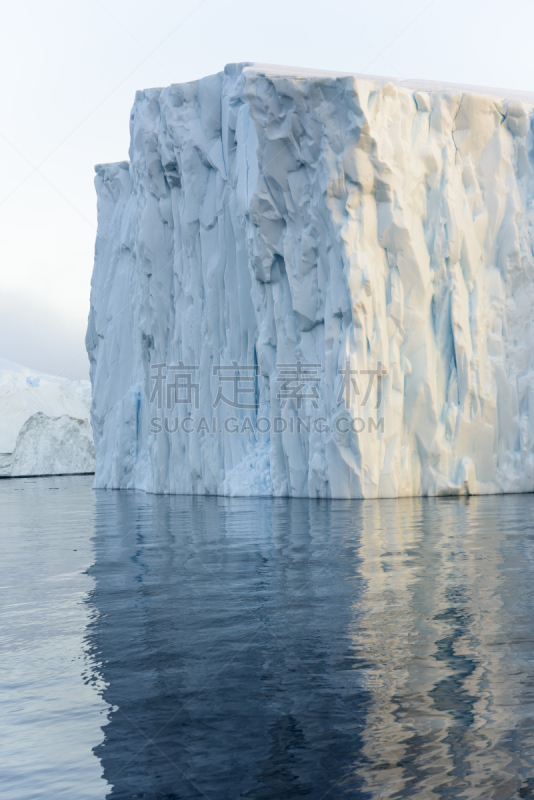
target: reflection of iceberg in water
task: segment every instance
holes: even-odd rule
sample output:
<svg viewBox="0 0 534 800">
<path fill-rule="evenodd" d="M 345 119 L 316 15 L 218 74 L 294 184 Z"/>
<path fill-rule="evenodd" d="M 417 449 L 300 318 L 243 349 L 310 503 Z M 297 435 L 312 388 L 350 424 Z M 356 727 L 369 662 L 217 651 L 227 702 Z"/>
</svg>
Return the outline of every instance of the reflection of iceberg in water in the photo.
<svg viewBox="0 0 534 800">
<path fill-rule="evenodd" d="M 374 535 L 361 536 L 361 568 L 367 582 L 364 605 L 357 604 L 358 616 L 351 627 L 354 645 L 370 664 L 367 686 L 374 698 L 367 712 L 362 751 L 355 766 L 372 797 L 434 797 L 491 798 L 534 797 L 534 727 L 531 671 L 532 655 L 532 603 L 530 595 L 531 571 L 523 561 L 533 540 L 528 520 L 532 512 L 532 497 L 471 498 L 467 501 L 410 500 L 364 504 L 363 530 L 374 530 Z"/>
<path fill-rule="evenodd" d="M 86 639 L 96 674 L 107 686 L 103 696 L 112 708 L 98 753 L 114 798 L 311 798 L 483 798 L 534 797 L 533 763 L 532 629 L 530 496 L 365 502 L 189 497 L 96 492 L 95 587 L 90 598 L 95 614 Z"/>
<path fill-rule="evenodd" d="M 97 612 L 88 634 L 88 644 L 96 671 L 107 685 L 103 696 L 112 707 L 102 744 L 97 750 L 114 798 L 277 798 L 335 798 L 348 791 L 357 798 L 362 778 L 351 769 L 358 752 L 368 696 L 349 637 L 350 613 L 364 587 L 356 569 L 361 506 L 320 501 L 172 497 L 96 492 L 95 587 L 89 600 Z M 343 535 L 350 529 L 354 534 L 343 544 Z"/>
</svg>

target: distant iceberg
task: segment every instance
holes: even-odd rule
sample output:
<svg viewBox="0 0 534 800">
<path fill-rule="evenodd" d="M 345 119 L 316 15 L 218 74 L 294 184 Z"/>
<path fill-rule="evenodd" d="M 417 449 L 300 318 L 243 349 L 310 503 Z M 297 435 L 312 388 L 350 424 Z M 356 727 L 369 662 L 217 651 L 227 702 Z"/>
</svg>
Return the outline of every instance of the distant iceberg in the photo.
<svg viewBox="0 0 534 800">
<path fill-rule="evenodd" d="M 130 161 L 97 166 L 98 228 L 87 341 L 93 390 L 92 421 L 96 450 L 95 486 L 163 492 L 353 498 L 534 491 L 534 96 L 521 93 L 250 64 L 227 66 L 223 72 L 194 82 L 138 92 L 130 118 Z"/>
<path fill-rule="evenodd" d="M 89 473 L 95 470 L 94 448 L 89 420 L 91 397 L 90 383 L 86 381 L 74 381 L 37 372 L 0 357 L 0 477 L 9 477 Z"/>
</svg>

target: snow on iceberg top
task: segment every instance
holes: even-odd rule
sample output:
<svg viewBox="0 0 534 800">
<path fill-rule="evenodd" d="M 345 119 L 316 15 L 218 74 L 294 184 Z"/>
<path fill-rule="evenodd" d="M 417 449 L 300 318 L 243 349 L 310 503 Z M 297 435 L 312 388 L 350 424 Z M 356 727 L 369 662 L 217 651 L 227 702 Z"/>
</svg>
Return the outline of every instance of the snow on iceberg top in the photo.
<svg viewBox="0 0 534 800">
<path fill-rule="evenodd" d="M 273 65 L 253 62 L 245 65 L 228 65 L 225 70 L 242 66 L 243 72 L 252 72 L 268 76 L 291 77 L 306 79 L 339 78 L 355 78 L 362 81 L 371 81 L 384 85 L 391 83 L 396 86 L 410 90 L 433 93 L 452 94 L 457 93 L 480 94 L 520 101 L 534 106 L 534 91 L 530 92 L 525 90 L 512 90 L 503 88 L 462 84 L 416 79 L 408 79 L 402 80 L 387 76 L 379 76 L 362 73 L 352 73 L 278 65 Z"/>
<path fill-rule="evenodd" d="M 534 91 L 520 90 L 486 86 L 452 83 L 420 79 L 399 79 L 388 76 L 380 76 L 362 73 L 354 73 L 280 65 L 274 65 L 257 62 L 245 62 L 243 63 L 228 63 L 220 74 L 234 75 L 239 73 L 264 75 L 268 77 L 284 77 L 307 80 L 338 79 L 349 78 L 377 83 L 382 86 L 389 84 L 412 91 L 419 91 L 437 94 L 476 94 L 522 102 L 534 106 Z M 163 91 L 164 87 L 154 87 L 143 90 L 139 90 L 137 94 L 142 96 L 146 93 L 155 93 Z M 171 85 L 178 86 L 197 83 L 201 78 L 187 82 L 179 82 Z"/>
</svg>

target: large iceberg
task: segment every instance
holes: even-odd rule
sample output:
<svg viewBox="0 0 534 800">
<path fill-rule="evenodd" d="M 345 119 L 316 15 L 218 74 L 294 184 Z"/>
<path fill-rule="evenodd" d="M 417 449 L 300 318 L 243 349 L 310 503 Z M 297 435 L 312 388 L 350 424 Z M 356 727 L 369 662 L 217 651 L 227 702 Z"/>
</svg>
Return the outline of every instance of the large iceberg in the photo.
<svg viewBox="0 0 534 800">
<path fill-rule="evenodd" d="M 150 492 L 239 494 L 347 498 L 532 491 L 534 487 L 534 141 L 534 97 L 511 92 L 241 64 L 195 82 L 137 92 L 130 120 L 130 161 L 97 166 L 98 228 L 87 341 L 93 390 L 92 421 L 96 450 L 95 487 L 140 488 Z"/>
<path fill-rule="evenodd" d="M 38 372 L 2 358 L 0 362 L 0 477 L 12 477 L 88 473 L 94 472 L 95 466 L 94 448 L 89 420 L 91 389 L 88 381 L 75 381 Z"/>
</svg>

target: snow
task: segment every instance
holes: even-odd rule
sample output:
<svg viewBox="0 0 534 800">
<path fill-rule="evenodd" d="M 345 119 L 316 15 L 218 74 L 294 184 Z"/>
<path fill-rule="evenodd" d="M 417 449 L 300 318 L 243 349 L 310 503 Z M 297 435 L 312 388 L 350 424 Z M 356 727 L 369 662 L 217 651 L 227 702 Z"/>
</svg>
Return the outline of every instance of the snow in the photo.
<svg viewBox="0 0 534 800">
<path fill-rule="evenodd" d="M 7 477 L 12 476 L 87 473 L 94 472 L 94 449 L 89 421 L 89 413 L 91 401 L 91 390 L 89 381 L 73 381 L 66 378 L 46 375 L 0 357 L 0 476 Z"/>
<path fill-rule="evenodd" d="M 534 95 L 523 92 L 348 75 L 258 64 L 233 64 L 220 73 L 191 83 L 137 92 L 130 122 L 130 161 L 97 166 L 98 228 L 87 340 L 93 390 L 91 415 L 96 451 L 95 487 L 143 489 L 150 492 L 235 494 L 347 498 L 534 491 L 534 198 L 533 145 Z M 227 402 L 239 384 L 239 403 Z"/>
</svg>

